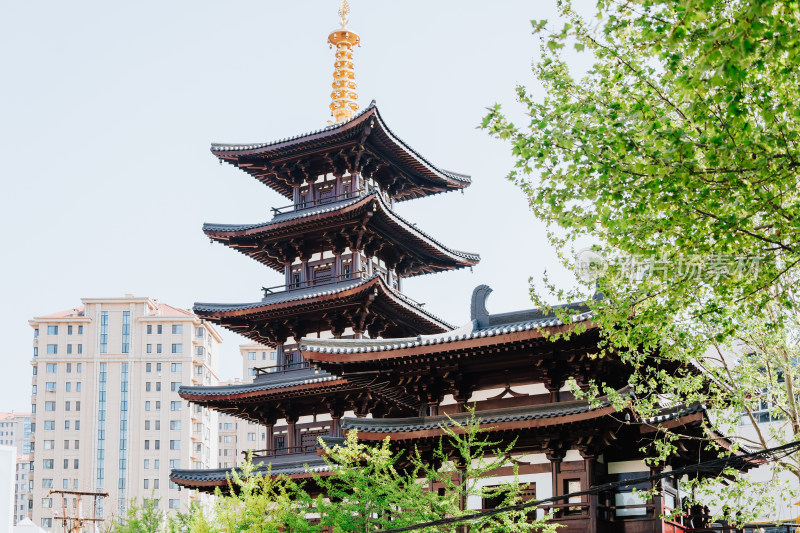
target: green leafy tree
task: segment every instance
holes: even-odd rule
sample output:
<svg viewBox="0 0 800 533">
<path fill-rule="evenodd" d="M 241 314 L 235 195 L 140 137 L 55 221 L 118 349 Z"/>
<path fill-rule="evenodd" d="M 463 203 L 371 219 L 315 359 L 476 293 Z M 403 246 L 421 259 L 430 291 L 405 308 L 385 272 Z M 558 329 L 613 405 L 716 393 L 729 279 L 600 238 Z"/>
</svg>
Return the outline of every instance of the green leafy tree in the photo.
<svg viewBox="0 0 800 533">
<path fill-rule="evenodd" d="M 529 118 L 523 126 L 513 124 L 498 105 L 490 109 L 482 124 L 493 134 L 510 142 L 516 162 L 510 177 L 527 196 L 531 209 L 550 229 L 548 235 L 568 266 L 583 266 L 601 276 L 582 291 L 566 291 L 545 280 L 544 286 L 564 297 L 586 298 L 595 311 L 593 319 L 604 328 L 599 356 L 620 357 L 631 365 L 638 412 L 647 417 L 666 403 L 703 402 L 715 411 L 707 434 L 710 444 L 719 432 L 756 448 L 800 438 L 800 419 L 797 408 L 800 258 L 800 196 L 797 191 L 800 163 L 800 13 L 797 0 L 598 0 L 595 18 L 577 13 L 568 0 L 559 0 L 562 26 L 554 29 L 545 20 L 532 23 L 541 40 L 541 54 L 532 68 L 543 89 L 541 95 L 519 86 L 516 93 Z M 721 496 L 745 518 L 772 503 L 745 487 L 750 482 L 741 478 Z M 578 79 L 565 59 L 571 48 L 590 57 L 591 69 Z M 656 462 L 674 451 L 676 435 L 665 431 L 660 445 L 652 449 Z M 797 456 L 788 457 L 773 466 L 800 480 Z M 769 432 L 757 425 L 766 407 L 778 421 Z M 542 303 L 546 291 L 532 286 L 533 297 Z M 737 428 L 742 416 L 752 426 L 744 432 Z M 594 244 L 591 252 L 575 253 L 586 242 Z M 589 299 L 596 288 L 605 298 Z"/>
<path fill-rule="evenodd" d="M 150 497 L 142 499 L 141 504 L 133 503 L 127 509 L 124 516 L 112 523 L 108 529 L 108 533 L 162 533 L 165 522 L 164 512 L 159 509 L 159 499 Z"/>
<path fill-rule="evenodd" d="M 516 466 L 508 457 L 513 445 L 498 449 L 497 444 L 486 439 L 479 428 L 475 415 L 468 424 L 444 429 L 446 436 L 427 461 L 415 450 L 409 453 L 393 453 L 389 438 L 374 446 L 359 443 L 355 432 L 349 432 L 344 445 L 325 449 L 332 472 L 331 476 L 316 476 L 315 480 L 326 496 L 317 498 L 315 507 L 321 518 L 320 525 L 332 527 L 333 532 L 366 532 L 407 526 L 470 513 L 464 504 L 470 496 L 500 495 L 504 506 L 521 503 L 521 494 L 525 486 L 516 479 L 495 489 L 483 489 L 480 480 L 503 466 Z M 555 526 L 536 519 L 526 511 L 516 511 L 472 521 L 464 525 L 468 531 L 510 532 L 555 531 Z M 438 531 L 434 526 L 421 531 Z M 403 468 L 398 467 L 398 460 L 403 462 Z"/>
</svg>

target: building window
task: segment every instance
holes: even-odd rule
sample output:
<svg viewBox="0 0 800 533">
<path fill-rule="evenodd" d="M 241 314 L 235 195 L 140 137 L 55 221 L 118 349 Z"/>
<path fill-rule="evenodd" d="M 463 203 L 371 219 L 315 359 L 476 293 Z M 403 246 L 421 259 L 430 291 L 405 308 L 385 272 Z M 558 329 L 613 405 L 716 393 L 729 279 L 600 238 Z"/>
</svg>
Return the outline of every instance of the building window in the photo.
<svg viewBox="0 0 800 533">
<path fill-rule="evenodd" d="M 40 329 L 36 328 L 34 330 L 34 338 L 38 338 L 39 336 L 39 330 Z"/>
<path fill-rule="evenodd" d="M 81 373 L 82 371 L 82 363 L 76 363 L 76 371 L 77 373 Z"/>
<path fill-rule="evenodd" d="M 152 334 L 152 325 L 148 323 L 146 331 L 148 335 L 149 334 Z"/>
<path fill-rule="evenodd" d="M 101 311 L 100 330 L 100 353 L 104 354 L 107 353 L 108 341 L 108 311 Z"/>
<path fill-rule="evenodd" d="M 70 401 L 66 401 L 65 404 L 65 411 L 70 411 L 71 406 L 71 402 Z"/>
<path fill-rule="evenodd" d="M 171 363 L 171 372 L 176 373 L 178 372 L 182 372 L 182 363 Z"/>
<path fill-rule="evenodd" d="M 53 469 L 54 467 L 54 460 L 52 459 L 43 459 L 43 468 L 46 469 Z"/>
<path fill-rule="evenodd" d="M 149 440 L 145 440 L 144 443 L 144 448 L 145 450 L 149 450 L 150 448 L 150 442 Z"/>
<path fill-rule="evenodd" d="M 169 465 L 170 469 L 180 469 L 180 464 L 181 464 L 179 459 L 170 459 L 169 461 Z"/>
<path fill-rule="evenodd" d="M 48 325 L 47 327 L 48 335 L 57 335 L 58 333 L 58 325 Z"/>
<path fill-rule="evenodd" d="M 176 392 L 179 390 L 181 383 L 179 382 L 171 382 L 170 385 L 170 389 L 172 392 Z"/>
<path fill-rule="evenodd" d="M 169 499 L 169 509 L 173 510 L 177 510 L 180 509 L 180 500 L 178 499 Z"/>
<path fill-rule="evenodd" d="M 172 327 L 172 334 L 182 334 L 183 332 L 183 325 L 181 324 L 173 324 Z"/>
<path fill-rule="evenodd" d="M 33 355 L 34 357 L 38 357 L 38 347 L 34 347 L 33 350 Z"/>
<path fill-rule="evenodd" d="M 75 409 L 76 411 L 80 411 L 81 409 L 81 403 L 80 401 L 76 401 L 75 403 L 76 407 Z"/>
<path fill-rule="evenodd" d="M 78 335 L 83 334 L 83 325 L 79 325 L 78 328 Z"/>
<path fill-rule="evenodd" d="M 204 328 L 202 327 L 197 327 L 196 329 L 196 333 L 195 333 L 197 338 L 203 338 L 204 336 Z"/>
<path fill-rule="evenodd" d="M 170 440 L 170 450 L 179 450 L 181 449 L 180 444 L 180 440 Z"/>
<path fill-rule="evenodd" d="M 55 411 L 55 401 L 46 401 L 45 404 L 45 411 Z"/>
<path fill-rule="evenodd" d="M 200 346 L 196 347 L 196 355 L 199 356 L 203 356 L 204 354 L 204 347 Z"/>
<path fill-rule="evenodd" d="M 154 440 L 154 448 L 155 450 L 159 450 L 160 448 L 160 440 Z"/>
<path fill-rule="evenodd" d="M 151 403 L 150 401 L 146 401 L 145 404 L 145 411 L 150 411 Z"/>
<path fill-rule="evenodd" d="M 56 382 L 46 382 L 46 387 L 45 391 L 48 392 L 56 392 Z"/>
<path fill-rule="evenodd" d="M 49 373 L 57 373 L 57 364 L 55 363 L 47 363 L 46 368 L 46 372 Z"/>
<path fill-rule="evenodd" d="M 76 392 L 81 392 L 81 382 L 76 382 Z"/>
<path fill-rule="evenodd" d="M 145 478 L 143 481 L 143 488 L 145 489 L 149 489 L 149 479 Z"/>
<path fill-rule="evenodd" d="M 66 382 L 65 385 L 65 391 L 67 392 L 71 392 L 71 387 L 72 383 L 70 382 Z"/>
<path fill-rule="evenodd" d="M 204 374 L 204 370 L 202 366 L 198 365 L 194 365 L 194 372 L 195 376 L 201 376 Z"/>
<path fill-rule="evenodd" d="M 252 361 L 256 360 L 256 352 L 249 352 L 248 355 L 248 359 Z"/>
<path fill-rule="evenodd" d="M 146 392 L 150 392 L 151 390 L 151 382 L 146 382 L 145 387 Z"/>
<path fill-rule="evenodd" d="M 144 459 L 144 464 L 143 468 L 145 469 L 149 469 L 150 460 L 148 459 Z"/>
<path fill-rule="evenodd" d="M 156 411 L 160 411 L 161 403 L 160 401 L 155 401 L 155 409 Z"/>
<path fill-rule="evenodd" d="M 146 347 L 146 353 L 148 353 L 148 354 L 152 353 L 152 344 L 147 344 Z"/>
<path fill-rule="evenodd" d="M 179 420 L 171 420 L 170 423 L 170 430 L 177 431 L 181 430 L 181 421 Z"/>
<path fill-rule="evenodd" d="M 72 354 L 72 344 L 67 344 L 66 347 L 66 353 L 68 354 Z"/>
<path fill-rule="evenodd" d="M 157 326 L 157 334 L 162 334 L 162 325 L 160 324 L 158 325 Z"/>
<path fill-rule="evenodd" d="M 182 402 L 178 401 L 171 401 L 170 404 L 170 410 L 173 411 L 179 411 L 181 410 Z"/>
<path fill-rule="evenodd" d="M 48 529 L 52 528 L 52 524 L 53 524 L 52 518 L 42 518 L 41 521 L 41 527 L 44 528 Z"/>
<path fill-rule="evenodd" d="M 149 373 L 151 372 L 151 363 L 146 363 L 146 372 Z"/>
<path fill-rule="evenodd" d="M 161 344 L 157 344 L 156 347 L 156 353 L 162 353 L 162 346 Z"/>
<path fill-rule="evenodd" d="M 69 420 L 65 420 L 65 430 L 69 430 L 70 428 L 70 422 Z"/>
<path fill-rule="evenodd" d="M 171 349 L 173 354 L 179 354 L 183 353 L 182 347 L 182 343 L 173 343 Z"/>
<path fill-rule="evenodd" d="M 156 382 L 155 385 L 155 390 L 156 392 L 160 392 L 161 390 L 161 382 Z"/>
<path fill-rule="evenodd" d="M 78 354 L 82 354 L 82 344 L 78 344 L 77 347 L 77 352 Z"/>
<path fill-rule="evenodd" d="M 53 479 L 47 478 L 43 478 L 42 481 L 42 488 L 46 489 L 50 489 L 54 488 Z"/>
<path fill-rule="evenodd" d="M 50 354 L 57 354 L 57 345 L 55 344 L 48 344 L 47 347 L 47 353 Z"/>
<path fill-rule="evenodd" d="M 67 333 L 68 335 L 72 335 L 73 333 L 73 327 L 72 325 L 68 325 L 67 328 L 68 328 Z"/>
<path fill-rule="evenodd" d="M 54 449 L 54 440 L 44 440 L 43 444 L 44 450 L 50 450 Z"/>
<path fill-rule="evenodd" d="M 129 353 L 130 343 L 130 311 L 123 311 L 122 316 L 122 353 Z"/>
</svg>

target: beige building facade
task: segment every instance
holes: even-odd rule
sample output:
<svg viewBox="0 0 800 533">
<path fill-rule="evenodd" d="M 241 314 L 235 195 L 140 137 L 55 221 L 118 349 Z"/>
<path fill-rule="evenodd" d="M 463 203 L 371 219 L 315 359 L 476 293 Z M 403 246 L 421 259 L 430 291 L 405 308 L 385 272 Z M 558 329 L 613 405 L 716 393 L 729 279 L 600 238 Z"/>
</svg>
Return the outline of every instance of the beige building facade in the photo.
<svg viewBox="0 0 800 533">
<path fill-rule="evenodd" d="M 31 419 L 31 413 L 4 412 L 0 414 L 0 445 L 16 447 L 16 455 L 14 497 L 12 516 L 13 525 L 26 518 L 30 518 L 32 509 L 32 501 L 30 477 Z"/>
<path fill-rule="evenodd" d="M 150 298 L 127 295 L 121 298 L 83 298 L 79 307 L 59 313 L 37 317 L 29 321 L 33 331 L 32 452 L 33 522 L 51 531 L 62 512 L 60 496 L 50 494 L 51 489 L 109 493 L 97 511 L 105 520 L 121 514 L 133 500 L 157 497 L 163 510 L 184 510 L 196 496 L 189 491 L 181 491 L 169 481 L 170 468 L 215 468 L 217 464 L 217 414 L 201 407 L 187 405 L 176 393 L 182 384 L 216 385 L 220 338 L 214 327 L 188 311 L 167 305 Z M 67 498 L 66 515 L 76 514 L 76 498 Z"/>
</svg>

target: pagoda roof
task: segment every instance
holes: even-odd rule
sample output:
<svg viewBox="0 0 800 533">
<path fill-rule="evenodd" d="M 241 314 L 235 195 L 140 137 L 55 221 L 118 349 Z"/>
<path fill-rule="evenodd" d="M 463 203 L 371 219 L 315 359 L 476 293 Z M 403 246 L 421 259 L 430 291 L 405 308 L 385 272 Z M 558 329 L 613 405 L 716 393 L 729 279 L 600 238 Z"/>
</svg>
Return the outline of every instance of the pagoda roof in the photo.
<svg viewBox="0 0 800 533">
<path fill-rule="evenodd" d="M 608 396 L 604 396 L 594 401 L 580 400 L 479 411 L 473 413 L 481 428 L 490 425 L 492 431 L 503 431 L 574 423 L 605 416 L 617 412 Z M 474 415 L 469 412 L 435 416 L 399 418 L 344 418 L 342 422 L 342 430 L 356 430 L 362 440 L 380 440 L 389 435 L 399 439 L 418 438 L 443 435 L 443 428 L 451 428 L 467 424 Z M 623 397 L 630 393 L 626 388 L 617 392 Z"/>
<path fill-rule="evenodd" d="M 477 264 L 480 260 L 480 255 L 448 248 L 394 212 L 387 204 L 380 192 L 374 189 L 357 197 L 309 208 L 278 214 L 269 222 L 253 224 L 204 224 L 203 230 L 208 237 L 235 249 L 281 272 L 284 267 L 283 259 L 265 249 L 262 245 L 267 241 L 274 241 L 274 246 L 278 246 L 288 238 L 306 233 L 335 230 L 345 225 L 361 224 L 364 213 L 369 213 L 369 220 L 365 225 L 381 237 L 393 243 L 410 256 L 417 258 L 415 269 L 411 269 L 408 275 L 417 275 L 441 270 L 460 268 Z M 320 237 L 318 246 L 321 250 L 329 246 Z"/>
<path fill-rule="evenodd" d="M 296 392 L 300 394 L 309 389 L 317 390 L 330 388 L 349 384 L 348 380 L 323 371 L 311 369 L 305 372 L 301 371 L 291 371 L 284 373 L 267 374 L 257 378 L 251 383 L 238 383 L 230 385 L 216 386 L 180 386 L 178 392 L 181 398 L 197 402 L 206 400 L 223 399 L 246 399 L 252 397 L 261 398 L 264 391 L 278 392 L 285 391 Z"/>
<path fill-rule="evenodd" d="M 310 165 L 305 174 L 320 175 L 334 170 L 331 154 L 341 153 L 353 160 L 350 165 L 362 159 L 362 154 L 367 153 L 389 164 L 396 172 L 392 174 L 408 186 L 393 197 L 399 201 L 467 187 L 471 182 L 471 177 L 436 167 L 405 143 L 390 130 L 383 120 L 374 101 L 349 121 L 331 125 L 318 130 L 271 142 L 246 144 L 212 144 L 211 151 L 218 158 L 240 168 L 288 198 L 292 198 L 293 189 L 292 182 L 299 184 L 304 181 L 291 173 L 295 170 L 294 165 L 300 162 Z"/>
<path fill-rule="evenodd" d="M 280 455 L 269 459 L 253 459 L 260 463 L 255 470 L 256 475 L 283 475 L 293 478 L 306 478 L 315 473 L 324 473 L 330 471 L 330 467 L 321 456 L 314 452 L 309 453 Z M 227 488 L 231 470 L 235 470 L 239 475 L 243 474 L 241 469 L 219 468 L 221 469 L 172 469 L 170 475 L 170 480 L 184 487 L 205 490 L 212 490 L 216 487 Z"/>
<path fill-rule="evenodd" d="M 221 322 L 223 326 L 233 330 L 257 342 L 264 342 L 263 337 L 251 327 L 253 321 L 277 319 L 295 320 L 307 315 L 334 309 L 342 309 L 350 305 L 359 305 L 367 294 L 375 299 L 370 306 L 371 311 L 376 305 L 391 309 L 394 318 L 411 323 L 419 330 L 442 331 L 453 329 L 451 325 L 424 309 L 421 305 L 387 285 L 381 276 L 377 273 L 368 277 L 341 281 L 303 288 L 267 294 L 261 301 L 245 303 L 195 303 L 194 308 L 195 313 L 202 318 Z M 247 320 L 246 324 L 235 324 L 235 320 Z"/>
</svg>

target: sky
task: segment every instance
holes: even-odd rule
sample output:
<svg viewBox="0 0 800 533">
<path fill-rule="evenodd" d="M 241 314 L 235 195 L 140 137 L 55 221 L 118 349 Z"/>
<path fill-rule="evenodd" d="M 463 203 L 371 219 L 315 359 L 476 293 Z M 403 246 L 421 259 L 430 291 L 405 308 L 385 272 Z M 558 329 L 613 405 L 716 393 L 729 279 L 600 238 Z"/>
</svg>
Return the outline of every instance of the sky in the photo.
<svg viewBox="0 0 800 533">
<path fill-rule="evenodd" d="M 82 297 L 148 296 L 187 309 L 195 302 L 259 301 L 262 287 L 282 284 L 282 275 L 220 244 L 211 245 L 201 230 L 203 222 L 248 223 L 271 219 L 270 207 L 284 206 L 287 200 L 231 165 L 220 165 L 208 150 L 212 142 L 266 142 L 318 129 L 327 125 L 334 56 L 325 39 L 338 24 L 338 0 L 270 1 L 25 1 L 1 0 L 0 51 L 3 69 L 0 90 L 0 171 L 4 246 L 0 268 L 3 301 L 0 318 L 4 370 L 0 374 L 0 411 L 29 411 L 33 332 L 28 319 L 78 306 Z M 484 282 L 495 290 L 487 305 L 493 313 L 529 308 L 529 278 L 540 279 L 545 270 L 569 284 L 571 275 L 559 271 L 555 253 L 547 243 L 544 226 L 529 212 L 524 196 L 505 177 L 514 165 L 509 146 L 477 128 L 488 106 L 500 102 L 516 123 L 525 123 L 524 109 L 515 101 L 514 88 L 521 83 L 538 91 L 530 67 L 539 54 L 537 37 L 531 35 L 530 19 L 555 19 L 555 0 L 490 2 L 467 0 L 418 1 L 351 0 L 350 27 L 362 37 L 354 56 L 360 106 L 374 99 L 391 130 L 436 166 L 471 175 L 474 184 L 464 191 L 401 203 L 396 211 L 448 246 L 482 255 L 476 268 L 410 278 L 404 285 L 404 292 L 456 326 L 468 322 L 471 290 Z M 239 336 L 223 330 L 221 378 L 240 377 Z M 579 69 L 585 57 L 570 58 Z"/>
</svg>

